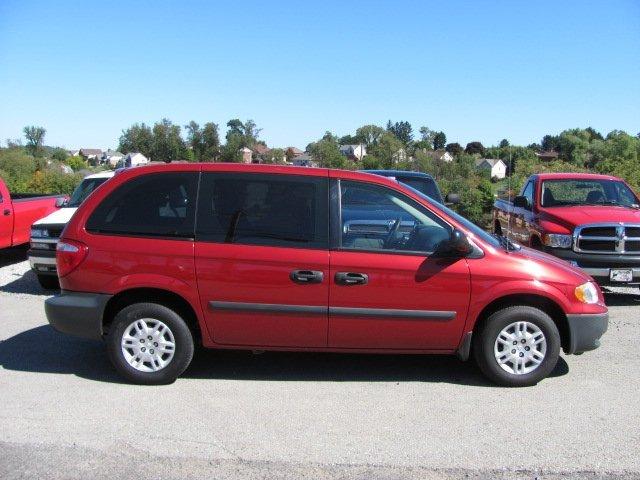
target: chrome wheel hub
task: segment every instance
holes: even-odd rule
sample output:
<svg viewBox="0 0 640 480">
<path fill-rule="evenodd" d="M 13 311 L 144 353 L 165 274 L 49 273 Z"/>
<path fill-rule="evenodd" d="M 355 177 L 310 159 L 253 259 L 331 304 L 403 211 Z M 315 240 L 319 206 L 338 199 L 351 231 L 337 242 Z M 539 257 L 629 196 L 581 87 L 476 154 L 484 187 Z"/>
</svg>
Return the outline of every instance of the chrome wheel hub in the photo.
<svg viewBox="0 0 640 480">
<path fill-rule="evenodd" d="M 532 323 L 524 321 L 512 323 L 501 330 L 496 339 L 494 346 L 494 355 L 497 362 L 501 368 L 511 374 L 520 375 L 531 373 L 538 368 L 545 358 L 547 348 L 547 344 L 545 336 L 541 329 Z"/>
<path fill-rule="evenodd" d="M 173 359 L 175 352 L 175 340 L 172 332 L 166 324 L 156 319 L 145 318 L 134 321 L 125 329 L 121 341 L 122 352 L 126 361 L 135 369 L 142 372 L 154 372 L 165 368 Z"/>
</svg>

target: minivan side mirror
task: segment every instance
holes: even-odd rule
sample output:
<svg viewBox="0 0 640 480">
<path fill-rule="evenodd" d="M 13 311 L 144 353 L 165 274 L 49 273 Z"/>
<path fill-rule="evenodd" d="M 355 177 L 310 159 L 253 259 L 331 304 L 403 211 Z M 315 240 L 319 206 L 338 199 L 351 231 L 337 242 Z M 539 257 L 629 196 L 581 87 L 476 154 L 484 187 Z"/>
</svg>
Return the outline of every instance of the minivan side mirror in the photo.
<svg viewBox="0 0 640 480">
<path fill-rule="evenodd" d="M 473 252 L 473 247 L 469 241 L 464 233 L 457 229 L 454 229 L 451 233 L 448 245 L 450 252 L 461 255 L 467 255 Z"/>
<path fill-rule="evenodd" d="M 459 203 L 460 201 L 460 197 L 458 194 L 454 193 L 450 193 L 446 195 L 445 200 L 446 203 L 454 205 Z"/>
<path fill-rule="evenodd" d="M 524 196 L 516 196 L 513 203 L 514 207 L 529 209 L 530 209 L 530 206 L 528 198 Z"/>
</svg>

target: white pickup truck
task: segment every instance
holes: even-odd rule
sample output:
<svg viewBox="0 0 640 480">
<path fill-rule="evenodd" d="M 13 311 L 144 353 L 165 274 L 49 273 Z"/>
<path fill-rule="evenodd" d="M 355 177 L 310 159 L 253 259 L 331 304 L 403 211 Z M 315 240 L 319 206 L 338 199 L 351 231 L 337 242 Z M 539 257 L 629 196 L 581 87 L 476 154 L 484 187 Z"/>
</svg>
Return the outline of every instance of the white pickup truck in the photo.
<svg viewBox="0 0 640 480">
<path fill-rule="evenodd" d="M 30 249 L 28 255 L 31 268 L 36 274 L 40 285 L 46 289 L 54 289 L 58 288 L 55 253 L 58 240 L 64 228 L 82 202 L 99 186 L 110 178 L 114 176 L 115 172 L 109 171 L 86 176 L 76 188 L 69 199 L 60 209 L 37 221 L 31 227 Z"/>
</svg>

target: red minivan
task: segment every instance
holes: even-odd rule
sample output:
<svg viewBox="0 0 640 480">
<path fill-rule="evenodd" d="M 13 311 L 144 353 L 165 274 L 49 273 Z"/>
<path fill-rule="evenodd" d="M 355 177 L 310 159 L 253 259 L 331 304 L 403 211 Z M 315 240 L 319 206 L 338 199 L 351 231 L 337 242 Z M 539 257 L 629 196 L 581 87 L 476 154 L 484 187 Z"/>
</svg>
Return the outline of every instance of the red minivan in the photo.
<svg viewBox="0 0 640 480">
<path fill-rule="evenodd" d="M 456 354 L 465 361 L 472 354 L 485 375 L 502 386 L 532 386 L 553 371 L 561 349 L 569 355 L 595 349 L 608 325 L 608 313 L 600 289 L 589 276 L 561 260 L 490 235 L 441 204 L 392 179 L 361 172 L 263 165 L 217 164 L 184 164 L 143 167 L 124 171 L 96 190 L 81 206 L 64 231 L 57 248 L 57 268 L 63 293 L 45 301 L 48 320 L 60 332 L 105 340 L 112 363 L 125 378 L 140 384 L 172 383 L 189 365 L 197 342 L 209 348 L 419 354 Z"/>
</svg>

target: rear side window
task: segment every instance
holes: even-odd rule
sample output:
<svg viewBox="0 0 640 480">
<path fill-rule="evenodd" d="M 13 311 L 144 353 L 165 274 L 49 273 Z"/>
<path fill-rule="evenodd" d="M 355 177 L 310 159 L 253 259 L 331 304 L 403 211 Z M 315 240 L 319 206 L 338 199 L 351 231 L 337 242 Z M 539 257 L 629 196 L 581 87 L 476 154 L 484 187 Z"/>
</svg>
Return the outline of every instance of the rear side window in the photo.
<svg viewBox="0 0 640 480">
<path fill-rule="evenodd" d="M 327 178 L 321 178 L 287 175 L 204 173 L 202 177 L 199 196 L 198 215 L 196 232 L 197 240 L 228 243 L 307 248 L 328 248 L 328 211 Z"/>
<path fill-rule="evenodd" d="M 136 177 L 117 188 L 94 210 L 87 223 L 86 228 L 89 232 L 118 234 L 136 236 L 179 237 L 193 238 L 194 232 L 195 202 L 199 174 L 194 172 L 184 173 L 167 172 Z"/>
</svg>

